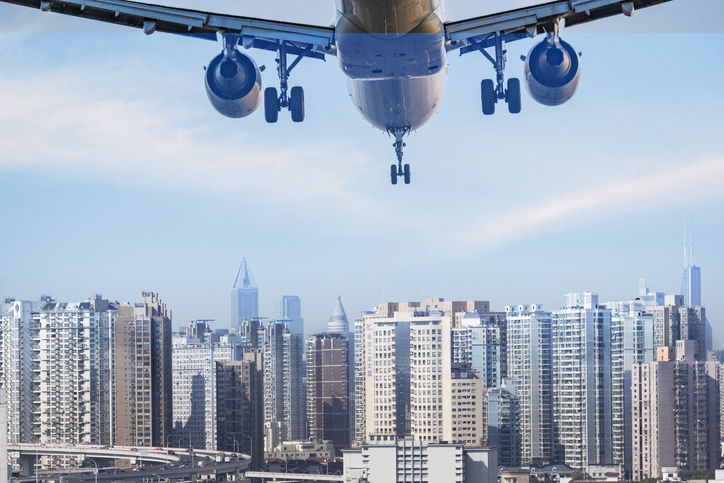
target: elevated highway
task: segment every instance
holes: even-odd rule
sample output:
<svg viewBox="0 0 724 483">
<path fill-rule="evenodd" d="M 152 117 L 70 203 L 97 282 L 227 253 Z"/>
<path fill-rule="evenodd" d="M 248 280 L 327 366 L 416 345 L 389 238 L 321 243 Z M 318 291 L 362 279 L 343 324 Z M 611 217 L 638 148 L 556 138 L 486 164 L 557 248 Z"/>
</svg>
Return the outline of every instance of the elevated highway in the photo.
<svg viewBox="0 0 724 483">
<path fill-rule="evenodd" d="M 43 456 L 65 456 L 76 457 L 80 463 L 87 458 L 93 459 L 101 470 L 106 466 L 114 466 L 112 462 L 117 459 L 126 459 L 138 467 L 118 470 L 113 473 L 100 472 L 97 476 L 98 481 L 140 481 L 144 479 L 195 479 L 202 475 L 220 475 L 232 474 L 239 476 L 248 469 L 251 463 L 250 456 L 239 453 L 237 458 L 230 458 L 230 461 L 216 462 L 217 450 L 192 450 L 180 448 L 80 445 L 16 443 L 8 443 L 7 450 L 11 456 L 19 457 L 22 463 L 22 476 L 34 475 L 33 470 L 36 458 Z M 76 480 L 95 480 L 94 468 L 88 468 L 88 474 L 74 473 L 68 476 Z M 63 470 L 59 468 L 57 475 L 63 475 Z"/>
</svg>

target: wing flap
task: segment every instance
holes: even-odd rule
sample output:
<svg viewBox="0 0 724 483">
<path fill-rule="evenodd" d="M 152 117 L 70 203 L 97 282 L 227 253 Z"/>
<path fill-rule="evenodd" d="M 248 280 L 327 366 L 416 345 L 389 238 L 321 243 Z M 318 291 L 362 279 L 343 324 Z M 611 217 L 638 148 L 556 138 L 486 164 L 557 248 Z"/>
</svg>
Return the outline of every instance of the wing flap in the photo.
<svg viewBox="0 0 724 483">
<path fill-rule="evenodd" d="M 144 28 L 144 22 L 155 21 L 153 31 L 181 34 L 193 34 L 215 39 L 215 33 L 240 33 L 246 36 L 303 43 L 315 46 L 328 47 L 332 45 L 334 38 L 334 27 L 317 26 L 230 15 L 155 5 L 125 0 L 0 0 L 4 2 L 53 12 L 142 29 L 149 32 L 148 28 Z"/>
<path fill-rule="evenodd" d="M 559 0 L 534 6 L 521 8 L 465 20 L 445 23 L 446 38 L 451 41 L 460 41 L 497 32 L 508 34 L 524 34 L 528 36 L 543 32 L 556 22 L 563 19 L 567 27 L 623 13 L 623 3 L 633 3 L 634 10 L 666 2 L 672 0 L 635 0 L 631 2 L 623 2 L 619 0 Z"/>
</svg>

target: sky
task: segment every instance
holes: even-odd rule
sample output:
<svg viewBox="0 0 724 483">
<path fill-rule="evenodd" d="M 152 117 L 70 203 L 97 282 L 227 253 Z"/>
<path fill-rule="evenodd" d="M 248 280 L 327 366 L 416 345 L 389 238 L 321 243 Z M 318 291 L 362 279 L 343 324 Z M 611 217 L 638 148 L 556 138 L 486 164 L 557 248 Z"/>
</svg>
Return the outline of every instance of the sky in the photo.
<svg viewBox="0 0 724 483">
<path fill-rule="evenodd" d="M 0 297 L 33 300 L 46 293 L 61 301 L 80 301 L 95 294 L 123 302 L 140 302 L 141 291 L 156 291 L 172 312 L 176 328 L 196 318 L 214 319 L 213 328 L 229 328 L 231 286 L 244 256 L 259 287 L 261 316 L 271 316 L 274 296 L 299 295 L 307 334 L 325 330 L 339 294 L 350 320 L 383 301 L 423 301 L 425 297 L 490 301 L 492 310 L 501 311 L 508 305 L 540 303 L 550 311 L 563 306 L 565 293 L 594 291 L 602 301 L 628 300 L 638 295 L 638 280 L 644 277 L 650 290 L 678 294 L 684 265 L 684 225 L 694 226 L 694 261 L 702 270 L 702 300 L 714 329 L 715 347 L 724 349 L 724 256 L 724 140 L 721 134 L 724 93 L 721 88 L 724 4 L 717 0 L 676 0 L 662 5 L 563 31 L 562 37 L 582 53 L 581 87 L 570 103 L 554 108 L 538 105 L 524 91 L 522 114 L 512 115 L 501 105 L 494 116 L 483 116 L 480 105 L 480 80 L 495 77 L 492 67 L 481 55 L 449 56 L 446 98 L 431 121 L 406 139 L 405 161 L 411 164 L 412 184 L 389 185 L 389 166 L 394 160 L 393 140 L 373 128 L 356 113 L 336 61 L 304 60 L 293 72 L 289 83 L 304 86 L 307 118 L 297 125 L 283 112 L 277 124 L 265 124 L 262 109 L 246 119 L 232 120 L 217 114 L 206 99 L 202 68 L 221 51 L 220 44 L 158 33 L 150 36 L 134 31 L 0 3 L 0 218 L 4 224 L 0 245 Z M 229 2 L 203 2 L 210 10 L 328 25 L 334 17 L 331 1 Z M 447 1 L 447 18 L 460 19 L 522 2 Z M 540 39 L 509 43 L 507 77 L 521 77 L 524 56 Z M 266 85 L 276 85 L 273 55 L 255 51 L 250 53 L 265 70 Z M 172 1 L 187 8 L 196 2 Z"/>
</svg>

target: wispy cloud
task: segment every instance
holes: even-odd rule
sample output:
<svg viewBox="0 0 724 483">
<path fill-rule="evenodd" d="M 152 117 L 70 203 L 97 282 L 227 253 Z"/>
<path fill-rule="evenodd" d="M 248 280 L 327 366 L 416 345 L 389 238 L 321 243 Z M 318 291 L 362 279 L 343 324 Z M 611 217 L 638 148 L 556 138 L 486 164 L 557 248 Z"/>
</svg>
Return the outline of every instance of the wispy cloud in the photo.
<svg viewBox="0 0 724 483">
<path fill-rule="evenodd" d="M 494 213 L 486 212 L 467 227 L 453 234 L 450 239 L 468 248 L 495 248 L 504 244 L 534 237 L 544 233 L 558 232 L 575 227 L 597 224 L 620 215 L 635 213 L 644 214 L 652 209 L 662 210 L 680 204 L 724 200 L 724 158 L 719 157 L 711 159 L 673 167 L 654 174 L 622 179 L 614 178 L 601 182 L 600 178 L 581 185 L 580 189 L 563 194 L 555 193 L 555 187 L 551 185 L 551 195 L 541 195 L 539 200 Z"/>
</svg>

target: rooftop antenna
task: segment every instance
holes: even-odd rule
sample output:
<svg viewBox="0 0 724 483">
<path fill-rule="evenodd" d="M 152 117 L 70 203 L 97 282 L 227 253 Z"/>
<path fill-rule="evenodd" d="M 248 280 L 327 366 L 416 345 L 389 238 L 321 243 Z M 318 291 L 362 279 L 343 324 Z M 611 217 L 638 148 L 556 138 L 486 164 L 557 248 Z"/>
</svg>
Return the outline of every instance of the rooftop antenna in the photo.
<svg viewBox="0 0 724 483">
<path fill-rule="evenodd" d="M 686 214 L 685 217 L 684 236 L 684 263 L 685 261 L 684 268 L 688 267 L 687 248 L 686 229 Z"/>
<path fill-rule="evenodd" d="M 694 228 L 693 221 L 693 216 L 692 214 L 691 221 L 691 243 L 690 250 L 691 254 L 690 261 L 692 266 L 694 266 L 693 244 L 694 244 L 693 239 Z"/>
</svg>

